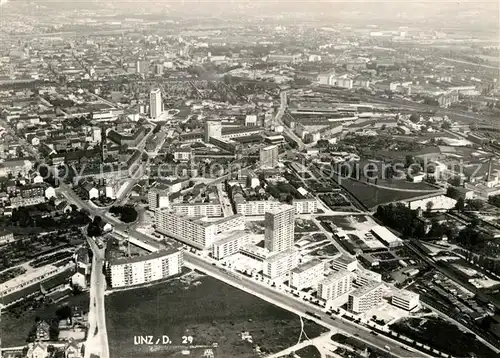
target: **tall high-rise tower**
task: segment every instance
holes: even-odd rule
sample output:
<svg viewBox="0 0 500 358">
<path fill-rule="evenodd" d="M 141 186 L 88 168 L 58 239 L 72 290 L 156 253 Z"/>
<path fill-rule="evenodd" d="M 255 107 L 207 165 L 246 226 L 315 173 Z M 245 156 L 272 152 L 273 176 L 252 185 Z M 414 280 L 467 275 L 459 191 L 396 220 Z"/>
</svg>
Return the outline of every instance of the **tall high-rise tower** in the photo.
<svg viewBox="0 0 500 358">
<path fill-rule="evenodd" d="M 107 138 L 106 127 L 103 125 L 101 128 L 101 141 L 100 145 L 101 153 L 101 162 L 104 162 L 106 159 L 108 155 L 107 150 Z"/>
<path fill-rule="evenodd" d="M 159 88 L 156 88 L 150 91 L 150 116 L 153 120 L 154 119 L 158 118 L 161 114 L 163 110 L 161 91 Z"/>
<path fill-rule="evenodd" d="M 293 248 L 294 242 L 295 207 L 289 205 L 283 205 L 265 213 L 265 248 L 272 252 L 281 252 Z"/>
<path fill-rule="evenodd" d="M 215 138 L 220 139 L 222 135 L 222 124 L 220 120 L 209 119 L 205 121 L 204 128 L 204 140 L 207 144 L 209 141 L 210 137 L 214 137 Z"/>
<path fill-rule="evenodd" d="M 279 150 L 278 146 L 274 145 L 266 147 L 260 149 L 260 161 L 261 167 L 266 168 L 273 168 L 277 166 L 278 164 L 278 160 Z"/>
</svg>

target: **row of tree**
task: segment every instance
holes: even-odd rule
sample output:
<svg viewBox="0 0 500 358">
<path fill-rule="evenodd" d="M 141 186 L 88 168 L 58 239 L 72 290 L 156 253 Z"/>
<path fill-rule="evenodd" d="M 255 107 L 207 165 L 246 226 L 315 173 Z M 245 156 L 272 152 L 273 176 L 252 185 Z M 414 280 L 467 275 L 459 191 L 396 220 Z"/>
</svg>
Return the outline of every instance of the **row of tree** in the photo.
<svg viewBox="0 0 500 358">
<path fill-rule="evenodd" d="M 454 225 L 446 223 L 442 223 L 437 220 L 431 220 L 431 227 L 427 231 L 425 221 L 420 219 L 417 210 L 412 210 L 402 203 L 382 205 L 377 208 L 375 216 L 378 219 L 385 225 L 401 233 L 404 238 L 416 238 L 420 239 L 425 238 L 434 238 L 441 239 L 444 235 L 467 248 L 471 248 L 484 242 L 488 238 L 477 229 L 478 219 L 472 220 L 470 224 L 459 232 Z"/>
<path fill-rule="evenodd" d="M 115 206 L 111 207 L 109 211 L 113 214 L 118 215 L 120 220 L 125 223 L 129 223 L 133 222 L 137 220 L 138 214 L 136 210 L 133 206 L 129 205 L 124 205 L 126 206 Z"/>
<path fill-rule="evenodd" d="M 482 255 L 476 254 L 468 250 L 464 249 L 457 249 L 457 252 L 463 255 L 466 259 L 466 260 L 475 264 L 480 267 L 497 275 L 500 275 L 500 260 Z"/>
</svg>

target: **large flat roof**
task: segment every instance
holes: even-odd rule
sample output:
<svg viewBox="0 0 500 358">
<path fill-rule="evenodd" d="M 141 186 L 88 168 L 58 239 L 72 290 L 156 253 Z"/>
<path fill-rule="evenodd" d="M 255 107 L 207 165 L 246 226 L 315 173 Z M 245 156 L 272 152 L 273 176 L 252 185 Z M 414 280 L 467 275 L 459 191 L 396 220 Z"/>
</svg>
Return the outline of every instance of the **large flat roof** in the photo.
<svg viewBox="0 0 500 358">
<path fill-rule="evenodd" d="M 268 257 L 267 257 L 266 261 L 271 262 L 275 262 L 287 257 L 297 254 L 299 252 L 295 249 L 293 248 L 283 251 L 279 252 Z"/>
<path fill-rule="evenodd" d="M 320 283 L 321 284 L 328 284 L 336 281 L 343 278 L 344 277 L 352 274 L 353 273 L 347 270 L 340 270 L 338 271 L 332 272 L 332 273 L 323 279 Z"/>
<path fill-rule="evenodd" d="M 406 300 L 410 300 L 416 298 L 418 299 L 420 295 L 417 293 L 403 289 L 400 290 L 394 294 L 394 297 L 398 297 L 398 298 Z"/>
<path fill-rule="evenodd" d="M 110 265 L 120 265 L 139 262 L 143 261 L 147 261 L 159 258 L 180 252 L 177 248 L 167 248 L 169 249 L 164 249 L 154 252 L 150 254 L 146 255 L 131 257 L 127 257 L 114 259 L 109 261 Z"/>
<path fill-rule="evenodd" d="M 378 226 L 373 227 L 371 231 L 381 239 L 388 243 L 398 242 L 403 241 L 384 226 L 376 225 Z"/>
<path fill-rule="evenodd" d="M 301 273 L 319 265 L 324 265 L 324 264 L 321 260 L 317 259 L 314 259 L 312 260 L 302 264 L 295 268 L 290 271 L 293 273 Z"/>
<path fill-rule="evenodd" d="M 381 282 L 371 282 L 361 287 L 349 294 L 352 296 L 357 297 L 361 297 L 370 292 L 378 288 L 384 284 Z"/>
<path fill-rule="evenodd" d="M 217 235 L 216 240 L 213 245 L 221 245 L 225 243 L 229 242 L 244 236 L 248 236 L 250 234 L 249 233 L 243 230 L 237 230 L 235 231 L 231 231 L 223 233 Z"/>
</svg>

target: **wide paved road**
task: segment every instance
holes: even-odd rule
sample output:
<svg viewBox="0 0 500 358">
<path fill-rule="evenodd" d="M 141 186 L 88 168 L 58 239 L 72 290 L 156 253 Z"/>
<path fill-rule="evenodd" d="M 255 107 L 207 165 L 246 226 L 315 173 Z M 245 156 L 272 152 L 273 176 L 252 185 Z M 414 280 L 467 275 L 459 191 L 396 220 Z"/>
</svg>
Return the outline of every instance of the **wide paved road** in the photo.
<svg viewBox="0 0 500 358">
<path fill-rule="evenodd" d="M 275 121 L 278 122 L 279 125 L 283 126 L 283 129 L 286 135 L 290 137 L 291 139 L 297 143 L 299 151 L 303 150 L 305 146 L 301 139 L 293 132 L 293 130 L 288 127 L 282 120 L 282 118 L 285 113 L 287 106 L 287 93 L 288 92 L 284 91 L 280 93 L 280 99 L 281 101 L 279 110 L 275 117 Z"/>
<path fill-rule="evenodd" d="M 96 354 L 101 358 L 109 358 L 109 349 L 105 315 L 105 302 L 104 295 L 106 287 L 106 283 L 105 276 L 103 272 L 103 267 L 105 259 L 105 249 L 99 249 L 93 239 L 88 238 L 88 241 L 91 247 L 93 254 L 93 261 L 91 277 L 91 292 L 90 311 L 92 314 L 92 320 L 90 320 L 90 326 L 89 335 L 90 339 L 87 340 L 86 351 L 85 349 L 86 356 L 90 356 L 90 353 Z M 95 328 L 97 328 L 97 335 L 94 336 Z"/>
</svg>

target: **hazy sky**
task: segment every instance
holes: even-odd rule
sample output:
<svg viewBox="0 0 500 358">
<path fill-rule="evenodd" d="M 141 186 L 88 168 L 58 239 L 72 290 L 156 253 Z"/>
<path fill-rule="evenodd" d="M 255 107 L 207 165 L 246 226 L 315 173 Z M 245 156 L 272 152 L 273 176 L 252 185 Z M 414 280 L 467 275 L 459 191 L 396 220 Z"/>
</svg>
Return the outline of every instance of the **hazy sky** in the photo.
<svg viewBox="0 0 500 358">
<path fill-rule="evenodd" d="M 465 16 L 468 23 L 472 21 L 490 26 L 499 27 L 499 0 L 387 0 L 383 1 L 379 0 L 0 0 L 3 4 L 3 9 L 29 4 L 45 6 L 56 11 L 62 9 L 66 10 L 83 8 L 96 10 L 113 8 L 120 12 L 127 12 L 133 14 L 137 10 L 152 12 L 167 8 L 177 12 L 209 15 L 213 13 L 234 13 L 240 16 L 255 16 L 260 14 L 271 15 L 278 15 L 293 12 L 303 12 L 313 14 L 317 17 L 337 19 L 342 17 L 344 13 L 354 13 L 358 20 L 383 19 L 393 20 L 403 15 L 404 19 L 428 22 L 435 20 L 438 27 L 442 21 L 449 23 L 456 21 L 458 26 Z"/>
</svg>

